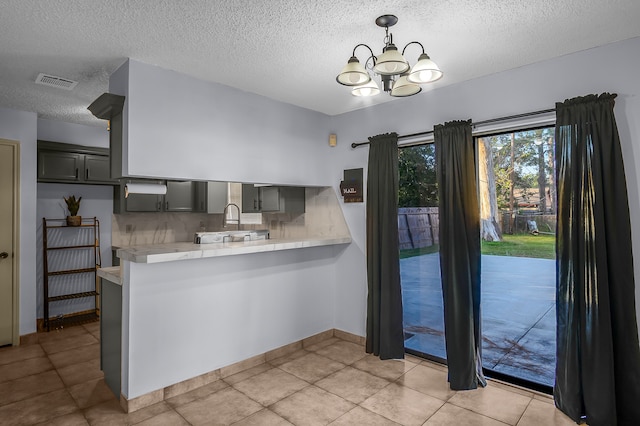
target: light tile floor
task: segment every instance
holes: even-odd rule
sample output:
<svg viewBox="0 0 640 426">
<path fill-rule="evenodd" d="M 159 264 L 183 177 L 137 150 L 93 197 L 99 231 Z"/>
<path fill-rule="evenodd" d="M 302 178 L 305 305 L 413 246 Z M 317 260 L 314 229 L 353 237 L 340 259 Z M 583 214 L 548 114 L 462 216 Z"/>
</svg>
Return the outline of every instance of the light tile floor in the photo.
<svg viewBox="0 0 640 426">
<path fill-rule="evenodd" d="M 123 425 L 128 424 L 151 425 L 385 425 L 509 425 L 528 426 L 571 425 L 575 424 L 556 409 L 550 397 L 491 381 L 487 388 L 456 393 L 448 388 L 446 367 L 410 356 L 404 361 L 383 361 L 365 352 L 363 347 L 337 338 L 328 339 L 320 343 L 129 414 L 123 412 L 117 400 L 105 384 L 99 366 L 99 325 L 95 323 L 39 335 L 39 343 L 12 348 L 0 348 L 0 425 Z"/>
</svg>

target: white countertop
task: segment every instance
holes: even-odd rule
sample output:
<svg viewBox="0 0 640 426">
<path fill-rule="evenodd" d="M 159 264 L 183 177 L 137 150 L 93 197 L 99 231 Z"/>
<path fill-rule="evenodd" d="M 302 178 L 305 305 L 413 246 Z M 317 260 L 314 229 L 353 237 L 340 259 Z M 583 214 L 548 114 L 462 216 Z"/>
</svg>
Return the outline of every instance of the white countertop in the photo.
<svg viewBox="0 0 640 426">
<path fill-rule="evenodd" d="M 106 267 L 97 269 L 97 275 L 102 278 L 120 285 L 122 285 L 121 271 L 120 266 L 114 266 L 112 267 Z"/>
<path fill-rule="evenodd" d="M 138 263 L 157 263 L 181 260 L 224 256 L 287 250 L 330 245 L 347 244 L 351 242 L 351 236 L 341 237 L 314 237 L 306 239 L 293 239 L 289 240 L 279 239 L 273 239 L 238 242 L 230 242 L 206 244 L 196 244 L 189 242 L 183 242 L 134 246 L 118 249 L 116 254 L 120 259 Z"/>
</svg>

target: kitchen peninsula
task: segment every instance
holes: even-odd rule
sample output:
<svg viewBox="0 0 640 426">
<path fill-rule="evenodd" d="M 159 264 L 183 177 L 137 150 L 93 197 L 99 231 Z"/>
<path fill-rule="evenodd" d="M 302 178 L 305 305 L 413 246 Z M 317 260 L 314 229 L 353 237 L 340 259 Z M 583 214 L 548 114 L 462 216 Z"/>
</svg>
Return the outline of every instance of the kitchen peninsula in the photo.
<svg viewBox="0 0 640 426">
<path fill-rule="evenodd" d="M 334 326 L 334 306 L 337 260 L 351 240 L 333 189 L 310 189 L 304 221 L 307 234 L 284 238 L 278 235 L 268 240 L 198 244 L 190 242 L 174 242 L 123 247 L 116 252 L 122 264 L 117 270 L 109 269 L 98 273 L 108 285 L 121 291 L 121 321 L 120 394 L 125 410 L 132 411 L 203 385 L 238 370 L 238 365 L 252 366 L 264 362 L 270 352 L 332 330 Z M 113 301 L 103 300 L 103 306 L 110 306 Z"/>
<path fill-rule="evenodd" d="M 118 250 L 117 255 L 121 260 L 126 260 L 137 263 L 157 263 L 173 261 L 256 253 L 278 251 L 330 245 L 345 244 L 351 242 L 351 238 L 347 236 L 337 236 L 335 237 L 317 237 L 309 239 L 277 240 L 272 239 L 240 242 L 231 242 L 207 244 L 196 244 L 187 242 L 137 246 Z"/>
</svg>

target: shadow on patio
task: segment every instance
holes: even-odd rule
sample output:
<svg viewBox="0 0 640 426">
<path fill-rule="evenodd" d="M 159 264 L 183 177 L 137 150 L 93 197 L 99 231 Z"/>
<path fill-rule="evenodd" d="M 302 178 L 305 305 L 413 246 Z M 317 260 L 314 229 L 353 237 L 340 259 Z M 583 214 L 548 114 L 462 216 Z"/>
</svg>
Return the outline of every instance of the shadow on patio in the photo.
<svg viewBox="0 0 640 426">
<path fill-rule="evenodd" d="M 555 308 L 555 260 L 502 256 L 482 255 L 482 294 L 481 304 L 483 324 L 483 364 L 485 368 L 546 386 L 553 386 L 555 374 L 556 327 Z M 401 274 L 404 312 L 405 348 L 446 359 L 444 335 L 442 296 L 440 280 L 439 257 L 437 253 L 401 259 Z"/>
</svg>

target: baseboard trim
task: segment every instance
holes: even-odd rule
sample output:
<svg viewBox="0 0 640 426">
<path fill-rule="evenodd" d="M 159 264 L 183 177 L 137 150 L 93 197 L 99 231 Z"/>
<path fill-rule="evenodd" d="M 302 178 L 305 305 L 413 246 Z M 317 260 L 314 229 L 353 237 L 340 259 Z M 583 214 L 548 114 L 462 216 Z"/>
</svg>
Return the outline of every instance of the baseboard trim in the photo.
<svg viewBox="0 0 640 426">
<path fill-rule="evenodd" d="M 39 342 L 39 340 L 38 333 L 28 333 L 30 334 L 21 335 L 20 337 L 19 344 L 22 345 L 29 345 L 34 344 Z"/>
<path fill-rule="evenodd" d="M 124 395 L 120 394 L 120 404 L 125 413 L 131 413 L 162 401 L 182 394 L 254 367 L 322 342 L 333 337 L 363 346 L 366 338 L 341 330 L 331 329 L 261 354 L 195 377 L 188 379 L 166 387 L 128 400 Z"/>
</svg>

